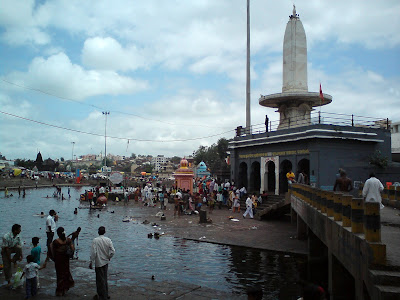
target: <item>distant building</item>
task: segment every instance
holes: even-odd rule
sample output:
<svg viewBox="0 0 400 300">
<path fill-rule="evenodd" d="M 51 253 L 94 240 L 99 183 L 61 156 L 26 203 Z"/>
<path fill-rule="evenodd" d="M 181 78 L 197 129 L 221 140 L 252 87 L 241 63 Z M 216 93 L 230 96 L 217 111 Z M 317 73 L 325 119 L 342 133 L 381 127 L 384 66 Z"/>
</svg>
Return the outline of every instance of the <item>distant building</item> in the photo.
<svg viewBox="0 0 400 300">
<path fill-rule="evenodd" d="M 0 160 L 0 168 L 2 168 L 10 166 L 14 166 L 14 160 Z"/>
<path fill-rule="evenodd" d="M 392 160 L 395 162 L 400 162 L 400 121 L 398 122 L 396 122 L 392 123 L 391 130 L 391 142 Z"/>
<path fill-rule="evenodd" d="M 162 165 L 165 165 L 167 161 L 167 158 L 163 155 L 159 155 L 155 157 L 152 157 L 151 162 L 151 163 L 154 167 L 154 169 L 157 173 L 158 172 L 161 170 Z"/>
</svg>

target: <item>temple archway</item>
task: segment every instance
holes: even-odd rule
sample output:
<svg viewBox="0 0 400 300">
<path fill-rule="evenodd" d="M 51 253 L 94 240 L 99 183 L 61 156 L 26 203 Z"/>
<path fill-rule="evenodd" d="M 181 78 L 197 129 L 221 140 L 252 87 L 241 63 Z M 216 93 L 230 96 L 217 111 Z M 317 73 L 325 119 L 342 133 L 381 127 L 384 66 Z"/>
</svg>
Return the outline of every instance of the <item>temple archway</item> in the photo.
<svg viewBox="0 0 400 300">
<path fill-rule="evenodd" d="M 268 161 L 270 162 L 267 162 L 265 170 L 266 170 L 265 177 L 265 187 L 267 192 L 275 193 L 276 183 L 275 164 L 273 161 Z"/>
<path fill-rule="evenodd" d="M 291 161 L 287 160 L 283 160 L 280 165 L 279 184 L 279 190 L 280 194 L 286 193 L 288 190 L 288 182 L 286 176 L 287 173 L 291 170 L 292 170 L 292 165 Z"/>
<path fill-rule="evenodd" d="M 251 166 L 250 181 L 249 191 L 251 192 L 255 192 L 259 193 L 260 192 L 261 184 L 260 164 L 260 162 L 255 161 L 257 162 L 253 162 Z"/>
<path fill-rule="evenodd" d="M 309 184 L 310 168 L 310 163 L 309 159 L 304 158 L 299 161 L 297 165 L 297 169 L 299 173 L 302 171 L 306 174 L 306 184 Z"/>
<path fill-rule="evenodd" d="M 246 189 L 246 190 L 248 189 L 247 174 L 247 165 L 245 162 L 241 162 L 239 166 L 238 187 L 240 188 L 244 186 Z"/>
</svg>

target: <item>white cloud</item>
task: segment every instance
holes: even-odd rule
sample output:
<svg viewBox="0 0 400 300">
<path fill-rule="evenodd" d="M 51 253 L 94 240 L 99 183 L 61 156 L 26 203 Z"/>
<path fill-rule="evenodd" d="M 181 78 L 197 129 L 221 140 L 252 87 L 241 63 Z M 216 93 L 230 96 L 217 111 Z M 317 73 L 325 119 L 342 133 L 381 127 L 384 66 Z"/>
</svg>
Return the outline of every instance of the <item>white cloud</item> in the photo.
<svg viewBox="0 0 400 300">
<path fill-rule="evenodd" d="M 32 0 L 23 0 L 19 1 L 7 0 L 3 0 L 1 5 L 0 14 L 0 26 L 5 29 L 2 35 L 2 39 L 7 43 L 13 45 L 20 45 L 29 44 L 44 45 L 50 43 L 50 36 L 41 28 L 40 24 L 33 14 L 34 14 L 34 6 L 35 2 Z"/>
<path fill-rule="evenodd" d="M 14 72 L 7 75 L 7 79 L 13 82 L 38 89 L 62 98 L 70 98 L 78 100 L 82 100 L 97 95 L 118 95 L 129 94 L 149 88 L 145 81 L 139 80 L 135 80 L 129 77 L 119 75 L 118 73 L 111 71 L 105 71 L 85 70 L 80 66 L 72 63 L 68 57 L 63 53 L 59 53 L 48 58 L 39 57 L 35 58 L 31 63 L 26 73 L 20 72 Z"/>
<path fill-rule="evenodd" d="M 10 114 L 17 115 L 22 117 L 26 117 L 30 114 L 29 111 L 30 111 L 32 107 L 30 103 L 27 100 L 23 99 L 16 99 L 6 94 L 2 93 L 0 93 L 0 104 L 1 110 Z M 9 119 L 13 119 L 14 117 L 4 114 L 2 116 Z"/>
<path fill-rule="evenodd" d="M 135 45 L 124 48 L 114 39 L 110 37 L 105 38 L 95 37 L 86 40 L 82 51 L 82 60 L 85 65 L 93 69 L 116 70 L 135 70 L 140 67 L 143 67 L 147 65 L 147 59 Z"/>
</svg>

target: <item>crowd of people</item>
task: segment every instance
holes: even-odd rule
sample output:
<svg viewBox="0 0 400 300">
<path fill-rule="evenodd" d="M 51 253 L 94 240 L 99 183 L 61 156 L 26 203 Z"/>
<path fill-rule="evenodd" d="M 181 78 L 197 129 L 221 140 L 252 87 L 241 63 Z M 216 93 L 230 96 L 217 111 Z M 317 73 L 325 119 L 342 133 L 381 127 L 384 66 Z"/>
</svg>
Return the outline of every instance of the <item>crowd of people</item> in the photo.
<svg viewBox="0 0 400 300">
<path fill-rule="evenodd" d="M 164 186 L 153 186 L 149 183 L 145 184 L 141 187 L 137 187 L 124 189 L 124 202 L 128 203 L 132 199 L 137 202 L 142 202 L 144 206 L 153 207 L 159 207 L 164 211 L 169 203 L 173 203 L 174 207 L 174 216 L 198 214 L 200 210 L 207 210 L 211 215 L 214 209 L 230 209 L 234 213 L 241 213 L 241 199 L 246 200 L 246 211 L 243 215 L 244 219 L 248 214 L 252 219 L 256 209 L 262 202 L 267 200 L 267 194 L 265 191 L 261 194 L 254 193 L 248 195 L 245 187 L 237 188 L 234 184 L 228 181 L 222 182 L 215 179 L 208 179 L 206 180 L 196 180 L 194 184 L 194 191 L 187 189 L 182 189 L 172 186 L 169 190 Z"/>
<path fill-rule="evenodd" d="M 46 220 L 47 248 L 47 257 L 41 266 L 41 247 L 39 244 L 39 237 L 32 237 L 32 248 L 29 255 L 25 256 L 27 262 L 19 279 L 25 278 L 26 299 L 36 296 L 38 288 L 40 288 L 39 277 L 39 271 L 47 267 L 47 263 L 51 260 L 54 261 L 57 281 L 55 294 L 58 296 L 64 296 L 69 289 L 73 287 L 75 283 L 72 276 L 70 268 L 70 259 L 73 258 L 75 250 L 75 241 L 78 245 L 78 239 L 81 228 L 79 227 L 74 232 L 67 236 L 63 227 L 56 228 L 56 223 L 58 220 L 58 216 L 54 210 L 50 210 Z M 115 252 L 111 239 L 104 236 L 105 232 L 105 227 L 101 226 L 98 230 L 99 237 L 93 239 L 89 267 L 91 270 L 95 266 L 97 295 L 94 298 L 101 299 L 109 299 L 107 277 L 108 264 Z M 17 268 L 17 262 L 23 259 L 22 245 L 20 237 L 21 229 L 21 224 L 14 224 L 9 232 L 3 236 L 1 252 L 3 263 L 3 270 L 8 289 L 12 287 L 12 267 Z M 57 238 L 53 239 L 56 232 Z"/>
</svg>

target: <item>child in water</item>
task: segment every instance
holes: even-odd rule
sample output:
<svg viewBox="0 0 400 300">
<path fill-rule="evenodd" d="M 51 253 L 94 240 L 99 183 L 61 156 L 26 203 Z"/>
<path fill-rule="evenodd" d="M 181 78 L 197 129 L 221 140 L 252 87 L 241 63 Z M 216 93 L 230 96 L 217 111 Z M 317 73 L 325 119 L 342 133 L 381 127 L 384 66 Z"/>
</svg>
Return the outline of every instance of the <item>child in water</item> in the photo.
<svg viewBox="0 0 400 300">
<path fill-rule="evenodd" d="M 39 237 L 33 237 L 32 239 L 32 243 L 33 247 L 31 250 L 31 254 L 33 258 L 33 262 L 39 265 L 40 267 L 41 246 L 40 248 L 39 241 Z M 37 271 L 37 288 L 40 288 L 39 281 L 39 275 Z"/>
<path fill-rule="evenodd" d="M 28 264 L 24 267 L 23 272 L 21 276 L 21 280 L 25 274 L 26 282 L 26 295 L 25 299 L 27 299 L 36 296 L 37 292 L 37 275 L 38 271 L 40 268 L 38 264 L 34 262 L 34 259 L 32 255 L 27 255 L 27 260 Z"/>
<path fill-rule="evenodd" d="M 76 253 L 76 257 L 78 260 L 78 254 L 77 247 L 75 247 L 75 238 L 77 242 L 76 244 L 78 247 L 78 238 L 81 231 L 81 227 L 78 227 L 76 231 L 68 235 L 68 237 L 70 237 L 72 242 L 74 245 L 74 246 Z"/>
</svg>

